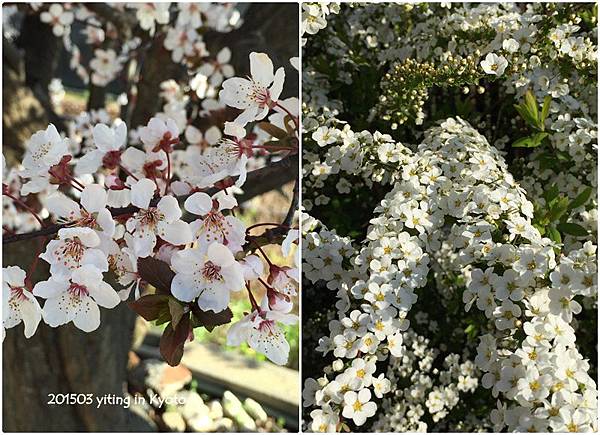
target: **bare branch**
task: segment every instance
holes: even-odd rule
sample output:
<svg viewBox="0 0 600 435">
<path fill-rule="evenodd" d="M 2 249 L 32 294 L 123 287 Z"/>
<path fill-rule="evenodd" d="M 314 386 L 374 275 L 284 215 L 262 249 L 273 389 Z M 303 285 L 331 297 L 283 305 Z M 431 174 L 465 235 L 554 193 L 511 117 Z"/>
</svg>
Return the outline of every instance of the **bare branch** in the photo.
<svg viewBox="0 0 600 435">
<path fill-rule="evenodd" d="M 296 177 L 296 180 L 293 191 L 293 195 L 291 203 L 287 213 L 282 223 L 285 226 L 290 227 L 293 221 L 296 212 L 298 207 L 299 196 L 300 184 L 300 179 Z"/>
</svg>

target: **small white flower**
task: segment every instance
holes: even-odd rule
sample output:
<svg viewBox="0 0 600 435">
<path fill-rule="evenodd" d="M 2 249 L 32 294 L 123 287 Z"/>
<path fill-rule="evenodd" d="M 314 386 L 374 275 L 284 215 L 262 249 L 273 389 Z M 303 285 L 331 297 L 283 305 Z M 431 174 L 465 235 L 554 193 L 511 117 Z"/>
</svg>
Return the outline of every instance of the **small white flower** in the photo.
<svg viewBox="0 0 600 435">
<path fill-rule="evenodd" d="M 64 9 L 60 3 L 52 3 L 47 11 L 45 11 L 40 14 L 40 20 L 52 26 L 52 29 L 55 36 L 60 37 L 70 32 L 70 27 L 74 19 L 74 13 Z"/>
<path fill-rule="evenodd" d="M 212 199 L 208 194 L 201 192 L 196 192 L 187 198 L 184 204 L 185 209 L 191 213 L 203 217 L 190 223 L 190 228 L 195 239 L 201 248 L 205 248 L 213 242 L 218 242 L 227 245 L 232 252 L 237 252 L 241 250 L 245 242 L 245 226 L 243 222 L 231 214 L 227 216 L 223 215 L 223 210 L 230 209 L 237 205 L 237 201 L 230 202 L 228 196 L 216 194 Z"/>
<path fill-rule="evenodd" d="M 38 302 L 31 292 L 25 286 L 26 273 L 20 267 L 14 266 L 10 266 L 2 269 L 3 297 L 3 328 L 11 328 L 16 326 L 23 322 L 24 326 L 24 334 L 26 338 L 30 338 L 35 332 L 42 317 L 42 310 Z"/>
<path fill-rule="evenodd" d="M 52 240 L 47 244 L 45 252 L 39 256 L 50 264 L 50 271 L 52 275 L 70 276 L 72 272 L 84 265 L 92 265 L 103 272 L 108 270 L 108 262 L 106 254 L 99 249 L 100 239 L 97 233 L 90 228 L 83 227 L 63 228 L 58 231 L 58 240 Z"/>
<path fill-rule="evenodd" d="M 155 207 L 150 205 L 156 188 L 154 182 L 148 179 L 142 179 L 131 187 L 131 203 L 140 209 L 126 223 L 126 228 L 133 236 L 133 246 L 135 254 L 141 258 L 148 257 L 156 246 L 157 236 L 173 245 L 184 245 L 192 241 L 192 234 L 188 224 L 181 220 L 182 212 L 177 200 L 172 196 L 163 196 Z"/>
<path fill-rule="evenodd" d="M 360 426 L 364 424 L 368 418 L 374 416 L 378 406 L 373 402 L 370 401 L 371 397 L 371 393 L 369 389 L 365 388 L 359 391 L 358 393 L 354 391 L 349 391 L 344 394 L 344 405 L 342 415 L 347 418 L 351 418 L 356 425 Z"/>
<path fill-rule="evenodd" d="M 223 82 L 219 97 L 224 104 L 244 110 L 234 121 L 244 126 L 249 122 L 263 119 L 275 105 L 283 88 L 285 73 L 282 66 L 273 75 L 273 63 L 267 54 L 252 52 L 250 56 L 250 62 L 251 78 L 247 79 L 237 77 L 231 78 Z"/>
<path fill-rule="evenodd" d="M 185 302 L 191 302 L 198 297 L 198 306 L 203 310 L 211 310 L 215 312 L 220 312 L 227 308 L 230 300 L 230 293 L 244 290 L 244 279 L 242 267 L 235 259 L 231 251 L 221 243 L 214 242 L 205 249 L 192 248 L 183 250 L 174 254 L 171 261 L 172 268 L 176 273 L 171 285 L 171 291 L 176 298 Z"/>
<path fill-rule="evenodd" d="M 245 316 L 238 322 L 230 326 L 227 335 L 227 344 L 231 346 L 237 346 L 246 341 L 251 348 L 265 355 L 273 362 L 279 365 L 283 365 L 287 363 L 290 348 L 283 332 L 276 322 L 287 324 L 293 324 L 298 321 L 298 317 L 292 314 L 283 313 L 266 309 L 267 302 L 265 297 L 261 304 L 262 308 L 257 311 L 253 311 Z"/>
<path fill-rule="evenodd" d="M 73 272 L 70 281 L 52 276 L 49 280 L 38 282 L 33 289 L 33 294 L 47 299 L 43 309 L 43 317 L 46 323 L 52 327 L 63 325 L 72 321 L 76 327 L 85 332 L 90 332 L 96 330 L 100 324 L 100 311 L 98 307 L 113 308 L 120 303 L 119 295 L 110 285 L 103 281 L 102 273 L 92 265 L 86 265 Z"/>
<path fill-rule="evenodd" d="M 96 149 L 90 150 L 80 158 L 76 164 L 75 169 L 76 174 L 80 175 L 85 174 L 92 174 L 96 172 L 101 165 L 108 169 L 114 169 L 119 165 L 121 149 L 125 147 L 127 139 L 127 128 L 124 122 L 117 122 L 113 128 L 101 123 L 94 126 L 93 131 L 93 139 Z"/>
<path fill-rule="evenodd" d="M 499 56 L 494 53 L 488 53 L 485 59 L 480 62 L 480 64 L 485 73 L 497 76 L 501 76 L 504 72 L 509 62 L 503 56 Z"/>
</svg>

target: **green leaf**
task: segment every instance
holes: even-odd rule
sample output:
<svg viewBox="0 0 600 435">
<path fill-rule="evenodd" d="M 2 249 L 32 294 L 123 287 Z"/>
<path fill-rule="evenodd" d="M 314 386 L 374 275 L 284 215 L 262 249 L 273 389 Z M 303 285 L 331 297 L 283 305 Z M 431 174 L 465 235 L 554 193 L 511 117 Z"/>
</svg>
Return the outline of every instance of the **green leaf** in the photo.
<svg viewBox="0 0 600 435">
<path fill-rule="evenodd" d="M 532 147 L 537 147 L 542 144 L 542 142 L 548 135 L 549 137 L 549 133 L 545 132 L 537 132 L 539 133 L 535 133 L 532 137 L 532 141 L 533 145 Z"/>
<path fill-rule="evenodd" d="M 550 204 L 558 195 L 559 193 L 559 189 L 557 185 L 556 184 L 552 184 L 543 194 L 543 198 L 545 199 L 546 203 L 546 204 Z"/>
<path fill-rule="evenodd" d="M 526 107 L 534 120 L 536 125 L 538 124 L 540 117 L 539 119 L 539 114 L 537 101 L 532 91 L 528 90 L 525 94 L 525 103 Z"/>
<path fill-rule="evenodd" d="M 583 205 L 587 202 L 590 197 L 592 192 L 592 187 L 588 187 L 582 191 L 577 197 L 570 202 L 569 206 L 569 210 L 572 210 L 579 207 Z"/>
<path fill-rule="evenodd" d="M 562 238 L 560 233 L 557 229 L 553 227 L 549 227 L 547 230 L 547 234 L 549 238 L 553 241 L 557 243 L 561 243 L 562 242 Z"/>
<path fill-rule="evenodd" d="M 549 212 L 548 216 L 551 222 L 557 220 L 567 211 L 569 206 L 569 202 L 568 198 L 560 197 L 552 207 Z"/>
<path fill-rule="evenodd" d="M 548 136 L 548 132 L 539 132 L 532 135 L 533 136 L 526 137 L 519 139 L 512 144 L 512 148 L 535 148 L 541 145 L 542 141 Z"/>
<path fill-rule="evenodd" d="M 523 137 L 514 142 L 513 141 L 512 147 L 515 148 L 529 148 L 531 143 L 531 138 L 529 137 Z"/>
<path fill-rule="evenodd" d="M 573 223 L 557 223 L 557 229 L 563 233 L 566 234 L 577 237 L 584 237 L 588 235 L 588 231 L 580 225 Z"/>
<path fill-rule="evenodd" d="M 552 101 L 552 97 L 548 94 L 544 99 L 544 100 L 541 113 L 541 118 L 542 124 L 543 126 L 543 122 L 547 119 L 549 113 L 551 101 Z"/>
<path fill-rule="evenodd" d="M 530 112 L 529 108 L 524 105 L 514 105 L 515 108 L 524 120 L 530 125 L 536 128 L 538 123 L 537 119 L 534 115 L 534 114 Z"/>
</svg>

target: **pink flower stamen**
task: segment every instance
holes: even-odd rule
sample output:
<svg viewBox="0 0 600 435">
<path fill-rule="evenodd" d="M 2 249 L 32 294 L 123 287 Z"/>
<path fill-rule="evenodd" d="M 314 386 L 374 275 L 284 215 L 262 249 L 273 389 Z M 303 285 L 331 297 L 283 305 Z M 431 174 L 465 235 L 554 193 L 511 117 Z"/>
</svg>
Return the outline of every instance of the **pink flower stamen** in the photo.
<svg viewBox="0 0 600 435">
<path fill-rule="evenodd" d="M 221 267 L 215 264 L 208 260 L 205 264 L 202 270 L 202 274 L 205 280 L 209 282 L 217 281 L 222 280 L 222 276 L 220 273 Z"/>
</svg>

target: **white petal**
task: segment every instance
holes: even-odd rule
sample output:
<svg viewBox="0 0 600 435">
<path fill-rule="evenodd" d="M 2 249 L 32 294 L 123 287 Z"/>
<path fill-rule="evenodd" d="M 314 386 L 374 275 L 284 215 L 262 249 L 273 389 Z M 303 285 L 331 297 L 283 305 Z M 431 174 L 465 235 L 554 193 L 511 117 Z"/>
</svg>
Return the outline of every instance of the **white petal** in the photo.
<svg viewBox="0 0 600 435">
<path fill-rule="evenodd" d="M 223 190 L 215 194 L 212 198 L 217 200 L 219 204 L 219 210 L 231 209 L 238 205 L 237 200 L 233 194 L 229 194 Z"/>
<path fill-rule="evenodd" d="M 80 158 L 78 160 L 75 166 L 75 174 L 79 176 L 82 175 L 95 173 L 102 164 L 104 153 L 100 150 L 92 150 Z"/>
<path fill-rule="evenodd" d="M 121 299 L 115 290 L 107 283 L 102 281 L 93 286 L 87 287 L 90 295 L 98 305 L 107 308 L 113 308 L 120 303 Z"/>
<path fill-rule="evenodd" d="M 23 286 L 26 276 L 26 272 L 18 266 L 9 266 L 2 269 L 2 278 L 4 282 L 6 282 L 15 287 L 19 287 Z"/>
<path fill-rule="evenodd" d="M 282 66 L 276 71 L 275 76 L 272 87 L 270 89 L 270 97 L 273 101 L 277 101 L 283 89 L 285 78 L 285 72 Z"/>
<path fill-rule="evenodd" d="M 192 125 L 190 125 L 186 127 L 185 132 L 185 140 L 191 144 L 196 144 L 200 143 L 203 139 L 203 135 L 202 135 L 201 131 Z"/>
<path fill-rule="evenodd" d="M 100 240 L 96 232 L 90 228 L 84 227 L 76 227 L 74 228 L 63 228 L 59 230 L 58 235 L 61 240 L 77 237 L 86 247 L 94 247 L 99 245 Z"/>
<path fill-rule="evenodd" d="M 145 230 L 139 228 L 136 230 L 136 234 L 134 234 L 133 241 L 134 252 L 137 257 L 143 258 L 147 257 L 152 254 L 153 249 L 156 244 L 156 236 L 153 232 Z"/>
<path fill-rule="evenodd" d="M 81 265 L 91 265 L 95 267 L 99 270 L 103 272 L 108 271 L 108 263 L 107 256 L 101 250 L 97 249 L 89 249 L 85 251 L 85 252 L 80 262 Z"/>
<path fill-rule="evenodd" d="M 102 229 L 103 234 L 109 237 L 113 237 L 115 230 L 115 222 L 109 210 L 105 208 L 98 213 L 96 220 L 98 224 Z"/>
<path fill-rule="evenodd" d="M 230 292 L 220 286 L 210 284 L 202 290 L 198 298 L 198 305 L 201 309 L 206 311 L 210 310 L 216 313 L 220 312 L 227 308 L 230 300 Z"/>
<path fill-rule="evenodd" d="M 251 106 L 243 111 L 234 121 L 236 123 L 244 126 L 250 122 L 259 119 L 258 113 L 263 111 L 256 106 Z"/>
<path fill-rule="evenodd" d="M 171 223 L 160 222 L 158 226 L 158 235 L 164 240 L 174 245 L 184 245 L 192 242 L 193 238 L 192 233 L 189 226 L 185 221 L 177 220 Z"/>
<path fill-rule="evenodd" d="M 145 178 L 135 183 L 131 188 L 131 203 L 135 206 L 143 209 L 147 209 L 154 194 L 156 188 L 156 184 L 150 179 Z"/>
<path fill-rule="evenodd" d="M 69 198 L 65 195 L 59 192 L 51 195 L 47 197 L 46 205 L 50 214 L 63 218 L 70 220 L 73 220 L 80 217 L 80 206 L 76 202 Z"/>
<path fill-rule="evenodd" d="M 227 344 L 230 346 L 238 346 L 247 340 L 252 324 L 251 325 L 250 316 L 253 314 L 249 314 L 236 323 L 231 324 L 228 330 L 227 335 Z"/>
<path fill-rule="evenodd" d="M 172 269 L 176 272 L 186 273 L 190 273 L 200 267 L 199 265 L 203 258 L 203 255 L 200 250 L 195 248 L 193 249 L 185 249 L 177 252 L 173 255 L 171 259 L 171 263 Z"/>
<path fill-rule="evenodd" d="M 91 184 L 86 186 L 81 195 L 81 204 L 89 213 L 94 213 L 106 208 L 107 193 L 104 187 L 98 184 Z"/>
<path fill-rule="evenodd" d="M 224 267 L 228 267 L 232 265 L 236 261 L 232 253 L 226 246 L 222 244 L 217 242 L 213 242 L 208 248 L 207 253 L 208 258 L 215 264 Z"/>
<path fill-rule="evenodd" d="M 100 123 L 100 124 L 95 125 L 92 132 L 94 143 L 99 150 L 106 152 L 114 150 L 115 139 L 115 135 L 113 130 L 108 126 L 104 124 Z"/>
<path fill-rule="evenodd" d="M 134 147 L 130 147 L 125 150 L 121 156 L 121 161 L 124 166 L 128 169 L 135 171 L 140 171 L 145 163 L 146 159 L 146 153 Z"/>
<path fill-rule="evenodd" d="M 287 364 L 289 351 L 290 347 L 283 334 L 279 328 L 275 326 L 270 330 L 265 328 L 262 332 L 254 327 L 250 332 L 248 343 L 254 350 L 263 354 L 273 362 L 279 365 Z"/>
<path fill-rule="evenodd" d="M 229 62 L 231 58 L 231 50 L 227 47 L 222 48 L 217 55 L 217 62 L 220 64 L 224 64 Z"/>
<path fill-rule="evenodd" d="M 48 281 L 41 281 L 36 284 L 33 289 L 33 295 L 48 299 L 54 298 L 63 293 L 68 289 L 69 285 L 68 280 L 61 280 L 55 279 L 51 277 Z"/>
<path fill-rule="evenodd" d="M 100 324 L 100 311 L 98 305 L 89 297 L 83 297 L 79 305 L 79 309 L 76 313 L 73 322 L 76 327 L 85 332 L 91 332 L 97 329 Z"/>
<path fill-rule="evenodd" d="M 258 256 L 254 255 L 248 255 L 241 263 L 243 270 L 244 279 L 249 281 L 258 278 L 264 274 L 264 264 L 262 260 Z"/>
<path fill-rule="evenodd" d="M 177 199 L 172 196 L 164 196 L 159 202 L 157 206 L 160 211 L 164 214 L 167 222 L 172 222 L 181 218 L 182 212 Z"/>
<path fill-rule="evenodd" d="M 115 121 L 116 126 L 115 129 L 115 145 L 114 149 L 116 150 L 122 148 L 126 144 L 127 140 L 127 128 L 126 124 L 120 120 Z"/>
<path fill-rule="evenodd" d="M 266 87 L 270 85 L 273 80 L 273 65 L 271 60 L 268 55 L 264 53 L 260 53 L 252 52 L 249 57 L 250 57 L 250 65 L 251 75 L 254 80 L 262 85 Z"/>
<path fill-rule="evenodd" d="M 239 263 L 235 263 L 230 266 L 225 268 L 225 267 L 221 269 L 221 275 L 223 276 L 227 289 L 235 292 L 243 290 L 245 282 L 244 279 L 244 275 L 242 267 Z"/>
<path fill-rule="evenodd" d="M 214 145 L 218 143 L 218 142 L 222 137 L 221 132 L 218 127 L 214 126 L 213 126 L 206 130 L 205 135 L 205 139 L 210 145 Z"/>
<path fill-rule="evenodd" d="M 212 201 L 211 197 L 207 194 L 203 192 L 196 192 L 187 198 L 184 204 L 185 209 L 189 212 L 201 216 L 207 214 L 212 208 Z"/>
<path fill-rule="evenodd" d="M 226 135 L 231 136 L 237 138 L 244 138 L 246 135 L 246 131 L 243 125 L 241 125 L 235 122 L 226 122 L 224 128 L 224 132 Z"/>
<path fill-rule="evenodd" d="M 171 291 L 174 297 L 181 301 L 186 302 L 190 302 L 198 296 L 200 289 L 194 286 L 193 276 L 185 274 L 176 274 L 172 282 L 171 287 Z"/>
<path fill-rule="evenodd" d="M 22 301 L 20 305 L 20 311 L 24 324 L 24 333 L 26 338 L 30 338 L 36 331 L 42 316 L 42 310 L 34 296 L 29 293 L 25 293 L 26 300 Z"/>
<path fill-rule="evenodd" d="M 45 322 L 52 327 L 56 327 L 72 321 L 76 314 L 76 306 L 69 293 L 66 292 L 55 298 L 48 299 L 44 305 L 43 310 L 43 317 Z"/>
</svg>

